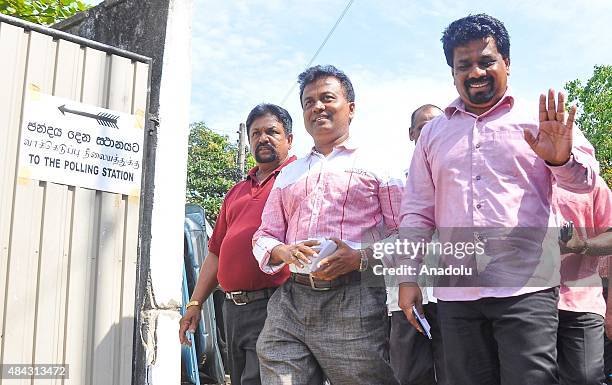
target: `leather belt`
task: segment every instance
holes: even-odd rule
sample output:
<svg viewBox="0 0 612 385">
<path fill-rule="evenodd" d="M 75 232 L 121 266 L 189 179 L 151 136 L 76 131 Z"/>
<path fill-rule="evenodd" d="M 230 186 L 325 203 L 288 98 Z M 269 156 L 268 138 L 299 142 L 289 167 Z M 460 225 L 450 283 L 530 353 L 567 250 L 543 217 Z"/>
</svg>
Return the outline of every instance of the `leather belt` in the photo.
<svg viewBox="0 0 612 385">
<path fill-rule="evenodd" d="M 226 292 L 225 295 L 226 299 L 233 301 L 237 305 L 245 305 L 251 302 L 258 300 L 270 298 L 276 289 L 277 288 L 268 288 L 254 291 L 236 291 Z"/>
<path fill-rule="evenodd" d="M 343 286 L 347 285 L 354 282 L 361 282 L 361 274 L 357 271 L 353 271 L 337 278 L 332 280 L 322 280 L 313 278 L 310 274 L 291 273 L 291 280 L 299 284 L 307 286 L 314 290 L 324 291 Z"/>
</svg>

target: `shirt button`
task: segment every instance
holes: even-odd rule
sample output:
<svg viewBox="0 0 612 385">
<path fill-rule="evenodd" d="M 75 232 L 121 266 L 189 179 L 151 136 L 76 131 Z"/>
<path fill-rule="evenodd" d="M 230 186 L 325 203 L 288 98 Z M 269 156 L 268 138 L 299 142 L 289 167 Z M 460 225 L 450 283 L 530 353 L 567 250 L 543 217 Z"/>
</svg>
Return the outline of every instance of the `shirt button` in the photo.
<svg viewBox="0 0 612 385">
<path fill-rule="evenodd" d="M 482 207 L 481 204 L 477 204 L 476 207 L 478 209 L 480 209 Z"/>
<path fill-rule="evenodd" d="M 475 146 L 475 148 L 478 148 L 476 149 L 480 148 L 480 143 L 477 143 Z"/>
<path fill-rule="evenodd" d="M 482 176 L 478 175 L 474 178 L 478 181 L 482 178 L 480 177 Z"/>
</svg>

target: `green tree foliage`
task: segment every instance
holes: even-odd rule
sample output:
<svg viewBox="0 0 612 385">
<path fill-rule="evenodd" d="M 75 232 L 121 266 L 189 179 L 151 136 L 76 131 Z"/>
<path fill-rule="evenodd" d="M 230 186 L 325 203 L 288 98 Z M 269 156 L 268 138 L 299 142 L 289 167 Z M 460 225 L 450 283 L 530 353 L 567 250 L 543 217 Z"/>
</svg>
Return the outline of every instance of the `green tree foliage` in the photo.
<svg viewBox="0 0 612 385">
<path fill-rule="evenodd" d="M 19 18 L 32 22 L 45 25 L 50 25 L 68 18 L 81 11 L 88 10 L 90 6 L 79 0 L 0 0 L 0 13 Z"/>
<path fill-rule="evenodd" d="M 568 93 L 568 99 L 570 103 L 577 102 L 579 109 L 579 116 L 576 121 L 582 131 L 595 148 L 597 158 L 600 163 L 602 176 L 612 188 L 612 65 L 607 65 L 595 66 L 593 76 L 584 84 L 578 79 L 569 82 L 564 86 Z"/>
<path fill-rule="evenodd" d="M 216 221 L 224 196 L 231 187 L 241 179 L 240 169 L 236 166 L 237 152 L 237 145 L 230 142 L 228 137 L 220 135 L 207 128 L 204 122 L 191 123 L 190 129 L 187 174 L 187 201 L 201 205 L 205 210 L 208 221 L 212 223 Z M 255 165 L 254 159 L 249 155 L 246 162 L 247 170 Z"/>
</svg>

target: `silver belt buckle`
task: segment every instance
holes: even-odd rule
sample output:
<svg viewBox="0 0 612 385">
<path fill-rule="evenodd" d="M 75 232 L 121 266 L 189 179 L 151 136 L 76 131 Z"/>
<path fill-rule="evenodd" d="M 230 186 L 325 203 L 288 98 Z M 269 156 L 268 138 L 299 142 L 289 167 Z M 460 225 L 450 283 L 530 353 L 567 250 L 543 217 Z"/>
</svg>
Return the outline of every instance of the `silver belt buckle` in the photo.
<svg viewBox="0 0 612 385">
<path fill-rule="evenodd" d="M 235 304 L 239 306 L 245 305 L 249 302 L 247 302 L 246 293 L 242 291 L 233 291 L 235 292 L 230 292 L 230 295 L 232 300 Z M 242 299 L 240 303 L 239 300 Z"/>
<path fill-rule="evenodd" d="M 331 289 L 331 285 L 330 287 L 326 287 L 320 288 L 315 286 L 315 282 L 313 277 L 311 273 L 307 276 L 309 277 L 311 289 L 319 291 L 326 291 Z"/>
</svg>

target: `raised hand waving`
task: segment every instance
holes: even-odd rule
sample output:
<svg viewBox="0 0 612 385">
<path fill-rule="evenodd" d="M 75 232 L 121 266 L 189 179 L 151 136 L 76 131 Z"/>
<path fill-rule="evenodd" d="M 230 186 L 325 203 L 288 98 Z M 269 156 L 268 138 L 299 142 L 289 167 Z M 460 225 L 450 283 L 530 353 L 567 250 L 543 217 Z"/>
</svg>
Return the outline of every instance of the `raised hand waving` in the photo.
<svg viewBox="0 0 612 385">
<path fill-rule="evenodd" d="M 564 164 L 570 159 L 572 148 L 572 137 L 574 120 L 577 109 L 575 105 L 571 107 L 566 120 L 565 101 L 565 95 L 561 92 L 558 93 L 558 99 L 555 103 L 555 91 L 551 88 L 548 92 L 548 101 L 544 94 L 540 94 L 539 105 L 539 133 L 534 137 L 532 133 L 528 131 L 524 131 L 524 138 L 536 154 L 541 158 L 553 166 L 559 166 Z"/>
</svg>

